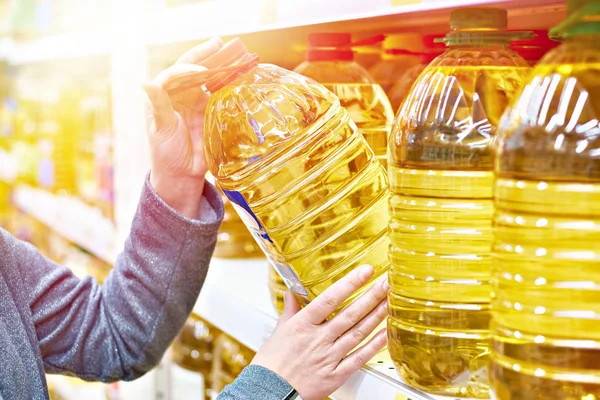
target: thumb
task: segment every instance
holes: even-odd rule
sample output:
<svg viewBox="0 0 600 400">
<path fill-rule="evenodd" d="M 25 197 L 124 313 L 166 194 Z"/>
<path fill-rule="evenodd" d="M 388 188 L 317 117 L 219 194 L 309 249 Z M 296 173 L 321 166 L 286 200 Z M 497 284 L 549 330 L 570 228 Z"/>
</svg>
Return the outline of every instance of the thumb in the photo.
<svg viewBox="0 0 600 400">
<path fill-rule="evenodd" d="M 291 318 L 300 311 L 301 307 L 298 301 L 291 291 L 288 290 L 284 295 L 284 309 L 280 317 L 279 322 L 281 323 L 285 322 Z"/>
<path fill-rule="evenodd" d="M 177 125 L 177 117 L 174 110 L 169 96 L 165 90 L 159 85 L 152 82 L 141 85 L 142 86 L 148 98 L 148 114 L 154 119 L 148 123 L 154 122 L 156 131 L 156 133 L 165 134 L 172 132 Z"/>
</svg>

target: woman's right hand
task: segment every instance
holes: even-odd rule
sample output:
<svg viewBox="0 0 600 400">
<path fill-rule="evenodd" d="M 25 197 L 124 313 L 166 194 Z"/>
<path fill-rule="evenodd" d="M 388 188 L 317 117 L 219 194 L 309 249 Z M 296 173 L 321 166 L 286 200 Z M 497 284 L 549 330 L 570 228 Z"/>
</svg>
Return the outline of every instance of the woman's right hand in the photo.
<svg viewBox="0 0 600 400">
<path fill-rule="evenodd" d="M 325 320 L 333 313 L 355 292 L 371 278 L 374 272 L 372 266 L 363 266 L 355 270 L 334 284 L 302 310 L 291 292 L 287 292 L 285 298 L 285 308 L 273 334 L 258 352 L 252 363 L 269 369 L 279 375 L 295 388 L 304 400 L 323 400 L 345 383 L 348 378 L 384 348 L 387 342 L 386 329 L 382 330 L 366 344 L 349 354 L 375 330 L 387 316 L 387 295 L 389 291 L 387 280 L 383 279 L 377 282 L 365 293 L 341 311 L 333 319 Z"/>
</svg>

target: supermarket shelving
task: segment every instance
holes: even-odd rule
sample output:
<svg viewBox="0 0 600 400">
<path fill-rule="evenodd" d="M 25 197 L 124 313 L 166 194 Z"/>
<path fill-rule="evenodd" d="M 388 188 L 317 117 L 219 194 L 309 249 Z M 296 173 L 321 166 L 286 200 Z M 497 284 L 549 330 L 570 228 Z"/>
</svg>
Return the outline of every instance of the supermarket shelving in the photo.
<svg viewBox="0 0 600 400">
<path fill-rule="evenodd" d="M 86 204 L 76 197 L 65 195 L 57 195 L 41 189 L 33 188 L 25 185 L 21 185 L 16 187 L 13 193 L 13 201 L 18 208 L 32 216 L 71 242 L 77 245 L 106 262 L 114 264 L 116 257 L 116 248 L 114 240 L 116 233 L 113 223 L 107 218 L 103 216 L 99 210 Z"/>
<path fill-rule="evenodd" d="M 269 266 L 267 260 L 235 260 L 213 259 L 210 268 L 208 276 L 194 310 L 198 314 L 256 352 L 272 333 L 277 323 L 277 315 L 271 302 L 267 284 Z M 387 352 L 383 352 L 357 373 L 341 388 L 334 394 L 335 398 L 341 400 L 369 399 L 388 400 L 396 400 L 404 396 L 412 400 L 439 400 L 443 399 L 428 395 L 410 387 L 398 377 L 397 372 Z M 444 400 L 451 400 L 445 396 Z"/>
</svg>

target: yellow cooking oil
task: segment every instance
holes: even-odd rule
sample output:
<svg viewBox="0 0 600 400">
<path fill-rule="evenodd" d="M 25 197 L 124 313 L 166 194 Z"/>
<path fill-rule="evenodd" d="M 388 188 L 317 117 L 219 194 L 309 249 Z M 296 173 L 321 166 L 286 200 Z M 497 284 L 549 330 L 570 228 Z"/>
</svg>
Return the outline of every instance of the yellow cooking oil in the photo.
<svg viewBox="0 0 600 400">
<path fill-rule="evenodd" d="M 255 62 L 243 63 L 249 55 L 240 40 L 236 40 L 224 47 L 227 68 L 222 68 L 206 86 L 212 94 L 207 107 L 205 126 L 206 155 L 209 168 L 220 186 L 286 284 L 305 305 L 333 283 L 361 264 L 371 264 L 376 271 L 372 281 L 365 285 L 364 290 L 388 269 L 387 251 L 388 191 L 385 171 L 335 95 L 315 81 L 276 66 Z M 243 64 L 237 72 L 230 71 Z"/>
<path fill-rule="evenodd" d="M 553 50 L 535 67 L 526 84 L 507 112 L 498 136 L 498 146 L 494 243 L 494 280 L 491 381 L 495 398 L 499 400 L 600 400 L 600 276 L 600 35 L 600 1 L 569 1 L 569 18 L 553 32 L 560 35 L 566 42 Z"/>
<path fill-rule="evenodd" d="M 431 394 L 470 398 L 488 398 L 490 296 L 493 201 L 493 144 L 499 121 L 509 101 L 517 92 L 529 71 L 527 63 L 507 48 L 514 33 L 506 33 L 506 10 L 491 8 L 466 8 L 451 13 L 452 32 L 444 39 L 449 48 L 423 71 L 413 86 L 398 114 L 390 139 L 389 175 L 391 192 L 389 229 L 391 241 L 389 256 L 391 261 L 388 330 L 390 353 L 402 377 L 410 384 Z"/>
<path fill-rule="evenodd" d="M 309 37 L 309 43 L 314 47 L 310 47 L 306 55 L 306 61 L 299 65 L 294 71 L 314 80 L 322 84 L 339 98 L 341 106 L 345 108 L 375 154 L 382 165 L 387 166 L 387 142 L 394 116 L 394 112 L 384 90 L 369 73 L 367 70 L 354 61 L 354 55 L 352 51 L 329 47 L 319 48 L 332 43 L 314 41 L 314 35 L 323 40 L 330 40 L 329 36 L 337 38 L 340 34 L 317 33 Z"/>
<path fill-rule="evenodd" d="M 225 258 L 233 258 L 237 259 L 254 258 L 262 257 L 263 253 L 250 232 L 237 213 L 229 200 L 223 194 L 224 214 L 223 220 L 217 236 L 217 242 L 214 253 L 214 257 Z"/>
</svg>

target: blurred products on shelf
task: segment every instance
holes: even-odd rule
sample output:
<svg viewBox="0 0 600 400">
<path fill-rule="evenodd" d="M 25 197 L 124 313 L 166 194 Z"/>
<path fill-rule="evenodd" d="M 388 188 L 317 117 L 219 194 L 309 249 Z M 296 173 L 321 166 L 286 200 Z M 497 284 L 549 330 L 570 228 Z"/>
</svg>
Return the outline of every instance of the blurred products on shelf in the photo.
<svg viewBox="0 0 600 400">
<path fill-rule="evenodd" d="M 530 69 L 526 61 L 507 48 L 512 40 L 529 38 L 528 33 L 507 32 L 507 14 L 505 10 L 492 8 L 464 8 L 451 12 L 451 32 L 444 37 L 448 50 L 425 68 L 413 86 L 400 110 L 390 138 L 389 161 L 391 197 L 390 202 L 390 259 L 391 263 L 388 329 L 390 353 L 402 377 L 413 386 L 432 394 L 471 398 L 489 399 L 488 369 L 490 356 L 489 341 L 493 199 L 493 144 L 499 121 L 508 103 L 521 87 Z"/>
<path fill-rule="evenodd" d="M 3 17 L 4 24 L 0 26 L 5 34 L 9 34 L 19 40 L 26 40 L 45 35 L 87 30 L 108 27 L 112 11 L 111 2 L 99 0 L 5 0 L 0 2 L 0 17 Z"/>
<path fill-rule="evenodd" d="M 83 74 L 72 73 L 68 76 L 47 70 L 33 67 L 19 73 L 14 83 L 14 88 L 0 104 L 1 110 L 0 157 L 9 160 L 14 167 L 14 183 L 22 183 L 57 193 L 65 193 L 76 195 L 89 204 L 98 207 L 106 217 L 112 218 L 114 205 L 113 164 L 113 144 L 111 116 L 110 88 L 105 79 L 89 79 Z"/>
<path fill-rule="evenodd" d="M 505 114 L 499 133 L 496 164 L 493 299 L 491 380 L 495 400 L 529 399 L 600 399 L 600 364 L 598 360 L 600 345 L 600 154 L 600 0 L 569 0 L 567 19 L 550 33 L 554 37 L 560 37 L 565 43 L 549 52 L 535 68 Z"/>
<path fill-rule="evenodd" d="M 207 107 L 205 125 L 205 140 L 208 166 L 226 195 L 240 214 L 264 252 L 299 299 L 305 304 L 355 267 L 367 263 L 373 265 L 376 271 L 374 280 L 387 271 L 387 181 L 385 171 L 335 95 L 317 82 L 273 65 L 258 64 L 258 56 L 248 53 L 242 42 L 238 39 L 227 43 L 217 54 L 202 63 L 209 70 L 201 72 L 211 96 Z M 172 91 L 189 77 L 175 77 L 166 86 Z"/>
<path fill-rule="evenodd" d="M 306 54 L 306 60 L 293 71 L 317 81 L 333 92 L 339 99 L 342 107 L 346 109 L 382 165 L 387 166 L 387 140 L 394 117 L 393 111 L 385 93 L 382 88 L 370 75 L 367 70 L 354 61 L 353 47 L 376 44 L 380 37 L 374 37 L 356 43 L 352 43 L 351 33 L 313 33 L 308 36 L 309 48 Z"/>
<path fill-rule="evenodd" d="M 404 73 L 400 73 L 399 77 L 387 92 L 391 104 L 394 112 L 398 112 L 402 103 L 408 94 L 412 86 L 423 71 L 431 62 L 445 51 L 446 47 L 443 42 L 439 43 L 438 40 L 443 39 L 444 35 L 423 35 L 421 39 L 422 43 L 422 49 L 419 55 L 419 63 L 405 70 Z"/>
<path fill-rule="evenodd" d="M 192 314 L 173 343 L 171 348 L 172 362 L 170 377 L 170 400 L 210 400 L 211 396 L 212 384 L 213 353 L 216 340 L 220 333 L 218 329 L 195 314 Z"/>
<path fill-rule="evenodd" d="M 214 394 L 216 395 L 222 391 L 226 386 L 232 383 L 242 371 L 246 367 L 250 364 L 255 355 L 253 351 L 224 333 L 219 335 L 215 345 L 213 357 L 213 376 L 212 381 Z"/>
<path fill-rule="evenodd" d="M 388 34 L 382 45 L 381 60 L 370 68 L 369 72 L 375 81 L 379 84 L 388 96 L 390 90 L 396 81 L 410 68 L 419 63 L 419 56 L 422 50 L 422 40 L 419 34 L 412 33 Z"/>
<path fill-rule="evenodd" d="M 287 286 L 277 271 L 273 268 L 269 266 L 269 282 L 268 284 L 271 295 L 271 299 L 274 306 L 278 313 L 281 314 L 284 308 L 284 295 L 288 290 Z"/>
</svg>

